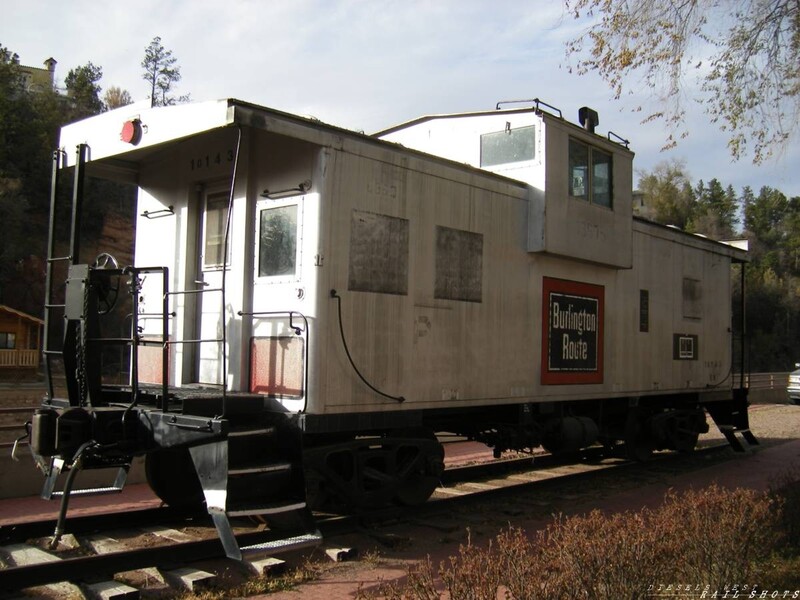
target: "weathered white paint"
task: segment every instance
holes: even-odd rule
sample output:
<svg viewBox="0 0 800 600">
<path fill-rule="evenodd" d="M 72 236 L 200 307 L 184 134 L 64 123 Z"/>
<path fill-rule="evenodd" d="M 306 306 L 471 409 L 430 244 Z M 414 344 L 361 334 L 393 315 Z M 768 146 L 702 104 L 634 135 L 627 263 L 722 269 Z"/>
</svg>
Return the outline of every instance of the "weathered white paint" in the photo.
<svg viewBox="0 0 800 600">
<path fill-rule="evenodd" d="M 240 316 L 240 312 L 298 311 L 308 318 L 309 370 L 307 397 L 284 401 L 288 409 L 323 414 L 547 401 L 707 390 L 724 381 L 730 367 L 730 260 L 746 257 L 741 250 L 632 219 L 631 205 L 632 152 L 556 118 L 531 112 L 445 119 L 447 126 L 468 123 L 451 158 L 474 163 L 480 131 L 495 131 L 508 118 L 537 127 L 537 158 L 509 174 L 526 181 L 519 181 L 389 143 L 275 111 L 230 101 L 207 105 L 208 113 L 190 106 L 140 117 L 149 124 L 147 151 L 134 151 L 105 142 L 117 122 L 104 116 L 71 126 L 68 138 L 84 140 L 93 148 L 91 158 L 109 173 L 120 157 L 139 183 L 139 214 L 173 206 L 174 216 L 137 219 L 136 266 L 167 265 L 172 290 L 196 290 L 199 277 L 216 277 L 201 268 L 203 194 L 212 188 L 230 186 L 240 125 L 242 141 L 234 193 L 225 307 L 194 295 L 176 296 L 169 332 L 173 342 L 216 333 L 223 318 L 227 325 L 228 389 L 248 389 L 250 337 L 290 333 L 286 317 Z M 602 383 L 571 385 L 541 384 L 542 282 L 546 276 L 605 287 L 604 373 Z M 403 295 L 348 290 L 353 211 L 404 219 L 408 222 L 407 293 Z M 441 299 L 434 295 L 437 225 L 482 235 L 481 303 Z M 289 203 L 300 206 L 299 269 L 295 278 L 262 281 L 256 276 L 258 208 Z M 589 140 L 614 155 L 614 210 L 566 198 L 567 146 L 569 136 Z M 204 362 L 216 369 L 220 350 L 174 345 L 171 357 L 171 381 L 177 385 L 206 380 L 222 382 L 220 371 L 204 376 Z M 401 405 L 376 395 L 357 378 L 344 353 L 332 288 L 342 296 L 343 329 L 357 367 L 377 389 L 407 398 Z M 685 277 L 702 280 L 702 318 L 685 319 L 680 291 Z M 699 335 L 701 352 L 699 361 L 672 360 L 672 333 Z M 650 331 L 639 332 L 639 290 L 650 294 Z M 161 305 L 156 276 L 149 276 L 144 287 L 146 311 Z M 304 181 L 311 181 L 311 190 L 290 192 Z M 261 197 L 264 190 L 283 193 L 273 199 Z M 185 123 L 196 120 L 194 131 Z"/>
</svg>

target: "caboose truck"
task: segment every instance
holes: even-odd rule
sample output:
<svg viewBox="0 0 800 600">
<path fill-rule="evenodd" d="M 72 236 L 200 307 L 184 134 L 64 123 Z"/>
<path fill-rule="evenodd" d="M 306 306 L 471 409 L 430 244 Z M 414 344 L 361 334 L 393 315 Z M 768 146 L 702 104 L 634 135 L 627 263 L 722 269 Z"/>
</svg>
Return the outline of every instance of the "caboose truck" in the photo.
<svg viewBox="0 0 800 600">
<path fill-rule="evenodd" d="M 737 431 L 756 444 L 748 426 L 746 389 L 733 389 L 733 342 L 743 325 L 731 323 L 731 263 L 745 263 L 746 251 L 632 217 L 632 151 L 593 132 L 597 114 L 582 108 L 583 127 L 569 123 L 543 102 L 468 114 L 428 117 L 370 136 L 235 100 L 152 109 L 122 108 L 65 127 L 54 159 L 46 309 L 48 393 L 31 421 L 31 450 L 46 479 L 43 497 L 55 497 L 58 474 L 66 472 L 58 536 L 77 472 L 113 466 L 120 490 L 133 457 L 144 455 L 148 483 L 167 504 L 209 510 L 228 556 L 242 558 L 229 517 L 261 514 L 273 527 L 291 522 L 301 530 L 286 543 L 313 543 L 319 539 L 308 508 L 423 503 L 435 490 L 443 469 L 443 449 L 435 434 L 445 432 L 484 442 L 498 455 L 507 450 L 573 452 L 597 443 L 625 446 L 630 456 L 643 461 L 656 449 L 692 450 L 706 426 L 705 409 L 738 449 Z M 82 257 L 80 235 L 86 174 L 138 186 L 134 265 L 121 265 L 110 254 Z M 56 240 L 59 188 L 65 169 L 74 170 L 68 252 Z M 56 390 L 55 370 L 63 363 L 66 394 Z M 121 369 L 105 364 L 122 353 Z"/>
</svg>

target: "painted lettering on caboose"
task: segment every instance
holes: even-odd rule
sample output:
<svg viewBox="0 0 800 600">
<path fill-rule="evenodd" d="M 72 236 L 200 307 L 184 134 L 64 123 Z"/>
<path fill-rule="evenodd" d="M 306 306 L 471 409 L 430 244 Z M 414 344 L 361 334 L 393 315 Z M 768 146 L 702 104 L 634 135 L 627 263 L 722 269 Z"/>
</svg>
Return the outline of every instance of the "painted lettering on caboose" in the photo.
<svg viewBox="0 0 800 600">
<path fill-rule="evenodd" d="M 603 383 L 602 361 L 603 348 L 602 341 L 602 330 L 604 287 L 578 282 L 543 278 L 543 291 L 542 384 Z"/>
<path fill-rule="evenodd" d="M 580 296 L 552 291 L 549 295 L 550 315 L 549 345 L 548 350 L 548 366 L 550 371 L 597 371 L 597 321 L 599 304 L 597 298 Z"/>
</svg>

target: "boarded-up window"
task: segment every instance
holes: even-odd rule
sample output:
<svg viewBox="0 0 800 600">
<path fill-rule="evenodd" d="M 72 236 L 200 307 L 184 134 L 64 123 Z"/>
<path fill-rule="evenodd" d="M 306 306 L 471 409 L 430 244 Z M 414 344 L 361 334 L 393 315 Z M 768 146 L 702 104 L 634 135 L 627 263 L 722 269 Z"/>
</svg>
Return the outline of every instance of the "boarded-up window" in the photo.
<svg viewBox="0 0 800 600">
<path fill-rule="evenodd" d="M 640 320 L 639 329 L 640 332 L 649 332 L 649 290 L 642 289 L 640 292 L 640 301 L 639 316 Z"/>
<path fill-rule="evenodd" d="M 482 269 L 483 235 L 478 233 L 438 226 L 436 226 L 436 241 L 435 278 L 434 297 L 438 299 L 456 300 L 474 302 L 482 302 Z"/>
<path fill-rule="evenodd" d="M 702 283 L 698 280 L 688 278 L 684 278 L 682 287 L 683 305 L 683 317 L 690 319 L 702 319 Z"/>
<path fill-rule="evenodd" d="M 406 295 L 408 291 L 409 233 L 409 220 L 401 218 L 355 210 L 352 212 L 351 225 L 348 289 L 354 291 L 373 292 L 402 295 Z"/>
</svg>

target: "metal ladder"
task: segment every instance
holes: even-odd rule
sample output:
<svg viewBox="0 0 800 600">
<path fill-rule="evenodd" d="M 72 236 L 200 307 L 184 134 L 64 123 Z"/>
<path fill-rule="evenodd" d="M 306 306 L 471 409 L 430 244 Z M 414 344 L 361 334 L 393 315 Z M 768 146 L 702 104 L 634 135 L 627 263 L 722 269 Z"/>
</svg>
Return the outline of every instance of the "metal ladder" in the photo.
<svg viewBox="0 0 800 600">
<path fill-rule="evenodd" d="M 46 381 L 45 406 L 55 401 L 52 358 L 60 355 L 65 362 L 65 368 L 71 365 L 81 368 L 81 364 L 73 365 L 72 359 L 65 356 L 64 343 L 60 349 L 54 349 L 51 332 L 54 311 L 59 311 L 65 322 L 65 337 L 71 334 L 69 327 L 76 329 L 84 339 L 86 325 L 85 318 L 78 323 L 66 323 L 68 303 L 53 303 L 53 268 L 56 263 L 69 263 L 70 275 L 80 272 L 79 258 L 80 250 L 81 211 L 82 207 L 87 146 L 81 143 L 77 148 L 71 208 L 69 252 L 68 256 L 55 256 L 55 235 L 57 204 L 60 191 L 60 171 L 67 161 L 64 150 L 54 150 L 51 179 L 45 288 L 43 351 Z M 130 458 L 124 457 L 96 465 L 80 466 L 66 463 L 62 458 L 50 457 L 49 465 L 43 456 L 36 459 L 46 476 L 41 495 L 45 499 L 77 495 L 103 494 L 120 492 L 123 488 L 131 465 Z M 73 468 L 117 468 L 112 485 L 71 490 L 67 487 L 60 491 L 55 489 L 59 475 Z M 83 385 L 79 385 L 78 399 L 75 398 L 74 384 L 70 390 L 72 397 L 69 401 L 70 406 L 80 406 L 93 400 Z M 82 375 L 76 375 L 76 380 L 81 380 Z M 74 457 L 74 463 L 78 463 L 79 457 Z M 98 403 L 100 398 L 94 398 Z"/>
<path fill-rule="evenodd" d="M 215 443 L 192 447 L 190 452 L 202 486 L 208 512 L 212 517 L 227 556 L 240 561 L 245 556 L 316 545 L 322 539 L 306 503 L 300 432 L 284 415 L 247 410 L 247 402 L 252 402 L 251 398 L 238 399 L 232 396 L 228 401 L 231 429 L 226 439 Z M 267 544 L 239 548 L 231 520 L 240 517 L 262 517 L 272 528 L 278 526 L 283 537 Z"/>
</svg>

